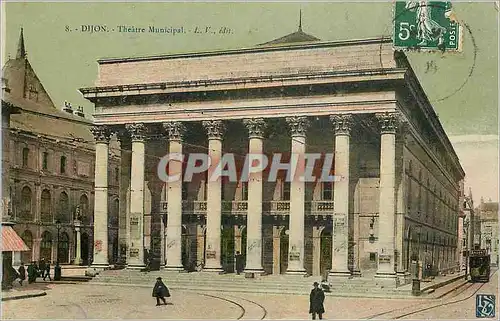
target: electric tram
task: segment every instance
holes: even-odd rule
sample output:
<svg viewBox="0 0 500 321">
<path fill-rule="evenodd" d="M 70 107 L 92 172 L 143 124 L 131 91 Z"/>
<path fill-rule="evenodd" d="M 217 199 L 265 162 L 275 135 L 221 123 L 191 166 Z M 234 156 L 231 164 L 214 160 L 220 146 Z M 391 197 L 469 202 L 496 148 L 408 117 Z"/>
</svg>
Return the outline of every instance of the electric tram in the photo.
<svg viewBox="0 0 500 321">
<path fill-rule="evenodd" d="M 470 250 L 469 263 L 470 278 L 471 282 L 489 282 L 490 276 L 490 256 L 485 249 L 479 250 Z"/>
</svg>

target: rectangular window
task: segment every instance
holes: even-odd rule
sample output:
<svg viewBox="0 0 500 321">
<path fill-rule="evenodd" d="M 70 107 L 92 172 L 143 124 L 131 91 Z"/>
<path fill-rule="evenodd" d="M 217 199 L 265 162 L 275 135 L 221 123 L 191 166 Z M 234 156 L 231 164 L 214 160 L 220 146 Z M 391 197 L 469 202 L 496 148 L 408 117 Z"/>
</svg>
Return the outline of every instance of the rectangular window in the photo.
<svg viewBox="0 0 500 321">
<path fill-rule="evenodd" d="M 60 161 L 60 173 L 62 174 L 66 173 L 66 158 L 65 156 L 61 156 Z"/>
<path fill-rule="evenodd" d="M 117 185 L 119 184 L 120 176 L 119 169 L 117 166 L 115 169 L 115 181 Z"/>
<path fill-rule="evenodd" d="M 282 199 L 282 200 L 289 201 L 290 199 L 290 182 L 283 182 Z"/>
<path fill-rule="evenodd" d="M 241 189 L 241 198 L 243 201 L 247 201 L 248 199 L 248 183 L 246 182 L 242 182 Z"/>
<path fill-rule="evenodd" d="M 323 182 L 322 185 L 322 200 L 333 200 L 333 182 Z"/>
<path fill-rule="evenodd" d="M 27 167 L 28 166 L 29 150 L 29 149 L 25 147 L 24 149 L 23 147 L 22 154 L 22 165 L 23 167 Z"/>
<path fill-rule="evenodd" d="M 47 170 L 48 168 L 48 154 L 47 152 L 43 152 L 42 159 L 42 168 L 43 170 Z"/>
<path fill-rule="evenodd" d="M 376 260 L 376 253 L 374 252 L 370 252 L 370 260 L 371 262 L 375 262 Z"/>
</svg>

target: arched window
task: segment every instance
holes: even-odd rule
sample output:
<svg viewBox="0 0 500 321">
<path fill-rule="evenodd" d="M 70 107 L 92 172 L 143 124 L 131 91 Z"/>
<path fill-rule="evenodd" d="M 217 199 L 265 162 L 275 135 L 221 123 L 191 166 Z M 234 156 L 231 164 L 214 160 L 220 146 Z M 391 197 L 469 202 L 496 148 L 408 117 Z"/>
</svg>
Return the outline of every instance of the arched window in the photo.
<svg viewBox="0 0 500 321">
<path fill-rule="evenodd" d="M 80 197 L 79 205 L 80 207 L 80 219 L 82 223 L 86 225 L 90 224 L 89 207 L 89 202 L 88 198 L 85 194 Z"/>
<path fill-rule="evenodd" d="M 58 219 L 62 222 L 66 222 L 66 223 L 70 221 L 71 215 L 69 207 L 69 200 L 68 196 L 65 192 L 61 192 L 59 199 L 59 206 Z"/>
<path fill-rule="evenodd" d="M 22 220 L 31 221 L 33 217 L 32 216 L 32 192 L 30 188 L 26 186 L 22 189 L 21 194 L 21 203 L 20 205 L 21 213 L 20 217 Z"/>
<path fill-rule="evenodd" d="M 24 167 L 28 167 L 29 153 L 29 148 L 25 147 L 22 150 L 22 166 Z"/>
<path fill-rule="evenodd" d="M 66 156 L 61 156 L 60 161 L 60 172 L 61 174 L 65 174 L 66 172 L 66 163 L 67 161 Z"/>
<path fill-rule="evenodd" d="M 51 195 L 49 190 L 46 189 L 42 191 L 41 196 L 41 221 L 44 222 L 52 222 L 53 220 L 51 206 L 52 208 L 51 201 Z"/>
</svg>

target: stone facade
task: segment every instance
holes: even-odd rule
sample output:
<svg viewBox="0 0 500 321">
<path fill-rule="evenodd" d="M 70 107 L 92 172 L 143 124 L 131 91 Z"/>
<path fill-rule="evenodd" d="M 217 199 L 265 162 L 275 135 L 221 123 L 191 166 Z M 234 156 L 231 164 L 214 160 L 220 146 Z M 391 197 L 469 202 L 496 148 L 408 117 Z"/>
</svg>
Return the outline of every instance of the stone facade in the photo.
<svg viewBox="0 0 500 321">
<path fill-rule="evenodd" d="M 245 49 L 149 57 L 99 60 L 99 73 L 96 87 L 80 89 L 84 96 L 95 104 L 95 125 L 126 136 L 122 142 L 122 153 L 132 153 L 132 158 L 122 165 L 122 171 L 130 172 L 119 192 L 129 196 L 121 204 L 130 204 L 123 246 L 129 248 L 127 260 L 131 268 L 137 268 L 144 248 L 159 259 L 160 267 L 192 269 L 203 262 L 205 271 L 234 270 L 234 252 L 241 251 L 246 258 L 247 272 L 344 276 L 370 274 L 380 278 L 403 281 L 407 278 L 412 259 L 431 264 L 441 271 L 458 268 L 457 235 L 461 196 L 460 184 L 465 174 L 451 145 L 433 109 L 403 53 L 392 51 L 390 39 L 367 39 L 358 41 L 282 43 Z M 248 182 L 207 181 L 205 174 L 196 175 L 190 183 L 165 183 L 158 179 L 157 168 L 159 159 L 168 152 L 207 153 L 216 160 L 226 153 L 234 153 L 238 169 L 242 171 L 244 155 L 248 153 L 335 153 L 333 172 L 342 179 L 333 183 L 292 181 L 288 184 L 281 175 L 276 182 L 268 182 L 266 171 Z M 95 208 L 106 206 L 96 201 Z M 182 125 L 183 135 L 177 130 Z"/>
<path fill-rule="evenodd" d="M 486 249 L 491 257 L 491 262 L 493 266 L 498 266 L 499 260 L 499 239 L 498 235 L 499 231 L 498 221 L 499 211 L 498 202 L 491 202 L 491 200 L 485 203 L 482 198 L 478 208 L 478 214 L 480 222 L 481 227 L 480 231 L 481 237 L 481 249 Z"/>
<path fill-rule="evenodd" d="M 43 258 L 52 262 L 59 260 L 61 264 L 72 263 L 90 263 L 93 259 L 93 237 L 94 169 L 95 157 L 93 137 L 89 129 L 93 123 L 81 114 L 81 110 L 73 112 L 68 104 L 64 111 L 57 109 L 31 65 L 26 55 L 22 30 L 16 59 L 9 59 L 3 68 L 5 87 L 9 89 L 4 93 L 1 103 L 16 107 L 22 113 L 10 116 L 10 136 L 3 142 L 9 145 L 9 153 L 4 152 L 1 157 L 9 171 L 7 178 L 10 186 L 4 193 L 4 198 L 8 199 L 10 204 L 11 220 L 15 223 L 14 228 L 31 250 L 15 257 L 15 266 L 22 261 L 26 263 Z M 114 240 L 115 253 L 108 258 L 113 262 L 117 258 L 119 158 L 115 153 L 110 155 L 109 169 L 112 173 L 110 183 L 109 233 Z M 60 226 L 58 231 L 56 221 L 60 221 Z"/>
</svg>

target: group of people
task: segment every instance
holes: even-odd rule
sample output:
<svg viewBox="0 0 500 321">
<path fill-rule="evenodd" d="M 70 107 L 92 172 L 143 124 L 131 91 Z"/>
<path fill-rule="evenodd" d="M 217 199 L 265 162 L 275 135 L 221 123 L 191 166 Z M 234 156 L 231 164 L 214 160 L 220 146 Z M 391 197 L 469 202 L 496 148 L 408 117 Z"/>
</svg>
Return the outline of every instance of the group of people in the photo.
<svg viewBox="0 0 500 321">
<path fill-rule="evenodd" d="M 26 268 L 23 261 L 17 271 L 17 279 L 19 279 L 19 284 L 22 286 L 24 280 L 26 280 L 26 272 L 27 274 L 29 284 L 36 282 L 37 277 L 41 277 L 44 281 L 48 278 L 49 281 L 53 281 L 50 274 L 51 270 L 51 263 L 46 261 L 42 258 L 37 265 L 37 261 L 32 261 L 30 265 Z M 56 264 L 56 268 L 59 266 Z"/>
</svg>

